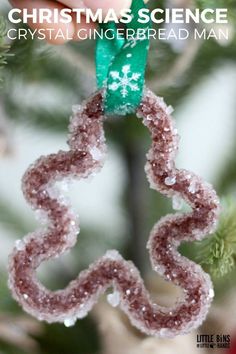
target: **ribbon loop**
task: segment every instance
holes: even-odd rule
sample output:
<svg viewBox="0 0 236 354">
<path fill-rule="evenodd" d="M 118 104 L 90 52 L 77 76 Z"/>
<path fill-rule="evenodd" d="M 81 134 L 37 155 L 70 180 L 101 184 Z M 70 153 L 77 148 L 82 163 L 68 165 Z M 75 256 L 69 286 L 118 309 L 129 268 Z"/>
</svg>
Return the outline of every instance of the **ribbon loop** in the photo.
<svg viewBox="0 0 236 354">
<path fill-rule="evenodd" d="M 139 10 L 146 7 L 143 0 L 133 0 L 131 8 L 132 19 L 127 26 L 125 38 L 120 39 L 114 23 L 102 24 L 100 28 L 113 30 L 114 36 L 114 40 L 110 40 L 104 37 L 98 39 L 96 49 L 96 59 L 97 81 L 98 87 L 106 86 L 105 99 L 105 112 L 108 114 L 114 114 L 123 115 L 134 112 L 139 105 L 142 98 L 143 89 L 145 80 L 145 73 L 147 58 L 149 47 L 148 29 L 150 28 L 150 22 L 143 24 L 138 21 L 139 17 Z"/>
</svg>

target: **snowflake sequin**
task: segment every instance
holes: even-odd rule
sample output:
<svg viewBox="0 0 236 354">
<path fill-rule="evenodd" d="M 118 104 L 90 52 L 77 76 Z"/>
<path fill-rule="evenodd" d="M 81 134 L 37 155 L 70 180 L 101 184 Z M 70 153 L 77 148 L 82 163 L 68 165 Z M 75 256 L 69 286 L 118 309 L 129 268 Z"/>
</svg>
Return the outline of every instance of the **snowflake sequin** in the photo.
<svg viewBox="0 0 236 354">
<path fill-rule="evenodd" d="M 130 65 L 124 65 L 122 68 L 122 72 L 120 73 L 117 71 L 111 71 L 110 74 L 111 78 L 114 80 L 111 84 L 107 85 L 110 90 L 115 91 L 119 90 L 123 98 L 127 97 L 129 90 L 134 91 L 138 91 L 139 89 L 137 82 L 141 75 L 140 73 L 132 73 L 130 69 Z"/>
</svg>

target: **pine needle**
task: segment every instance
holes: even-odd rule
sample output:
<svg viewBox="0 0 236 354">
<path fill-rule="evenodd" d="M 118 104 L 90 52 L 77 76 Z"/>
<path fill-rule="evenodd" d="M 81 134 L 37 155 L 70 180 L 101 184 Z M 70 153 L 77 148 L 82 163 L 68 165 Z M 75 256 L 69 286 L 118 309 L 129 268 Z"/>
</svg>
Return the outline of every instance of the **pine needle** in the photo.
<svg viewBox="0 0 236 354">
<path fill-rule="evenodd" d="M 7 63 L 7 58 L 9 55 L 9 51 L 10 47 L 7 43 L 6 45 L 6 36 L 7 30 L 6 23 L 5 19 L 1 16 L 0 17 L 0 70 L 2 70 Z M 0 76 L 0 81 L 2 81 L 1 77 Z"/>
<path fill-rule="evenodd" d="M 230 203 L 225 209 L 221 216 L 218 229 L 213 235 L 204 241 L 199 244 L 198 251 L 198 261 L 204 266 L 206 266 L 211 274 L 216 277 L 221 277 L 225 276 L 229 273 L 235 268 L 236 264 L 236 204 Z"/>
</svg>

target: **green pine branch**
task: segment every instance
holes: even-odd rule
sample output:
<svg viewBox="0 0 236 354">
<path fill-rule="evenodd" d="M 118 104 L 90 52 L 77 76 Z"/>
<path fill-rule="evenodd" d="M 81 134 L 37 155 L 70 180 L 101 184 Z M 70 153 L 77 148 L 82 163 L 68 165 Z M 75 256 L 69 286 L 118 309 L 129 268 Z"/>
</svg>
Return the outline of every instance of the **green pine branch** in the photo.
<svg viewBox="0 0 236 354">
<path fill-rule="evenodd" d="M 6 45 L 6 22 L 4 18 L 5 17 L 0 16 L 0 70 L 2 70 L 6 64 L 7 62 L 7 58 L 9 55 L 9 51 L 10 47 L 7 43 Z M 0 81 L 2 81 L 1 77 L 0 76 Z"/>
<path fill-rule="evenodd" d="M 229 273 L 235 268 L 236 264 L 236 204 L 230 203 L 225 209 L 221 216 L 218 229 L 213 235 L 199 244 L 198 243 L 197 250 L 198 255 L 197 257 L 198 261 L 215 277 L 221 277 L 225 276 Z"/>
<path fill-rule="evenodd" d="M 229 10 L 233 9 L 234 10 L 236 9 L 236 5 L 235 0 L 218 0 L 217 2 L 214 0 L 196 0 L 196 6 L 202 9 L 209 8 L 228 8 Z"/>
<path fill-rule="evenodd" d="M 228 11 L 228 18 L 232 23 L 235 21 L 236 17 L 236 4 L 235 0 L 220 0 L 216 1 L 214 0 L 196 0 L 196 7 L 201 9 L 202 10 L 208 8 L 214 9 L 217 8 L 226 8 Z"/>
</svg>

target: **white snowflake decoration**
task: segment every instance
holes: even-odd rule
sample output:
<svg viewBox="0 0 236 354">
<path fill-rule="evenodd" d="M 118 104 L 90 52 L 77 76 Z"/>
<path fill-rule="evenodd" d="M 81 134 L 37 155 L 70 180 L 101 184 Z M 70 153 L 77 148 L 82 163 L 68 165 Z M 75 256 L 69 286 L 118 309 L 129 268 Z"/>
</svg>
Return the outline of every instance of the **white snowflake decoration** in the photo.
<svg viewBox="0 0 236 354">
<path fill-rule="evenodd" d="M 124 65 L 122 68 L 122 74 L 117 71 L 112 71 L 111 70 L 110 75 L 114 81 L 108 87 L 110 90 L 115 91 L 120 90 L 120 92 L 123 98 L 127 97 L 129 90 L 134 91 L 138 91 L 139 89 L 137 82 L 141 75 L 140 73 L 132 73 L 130 69 L 130 65 Z"/>
</svg>

